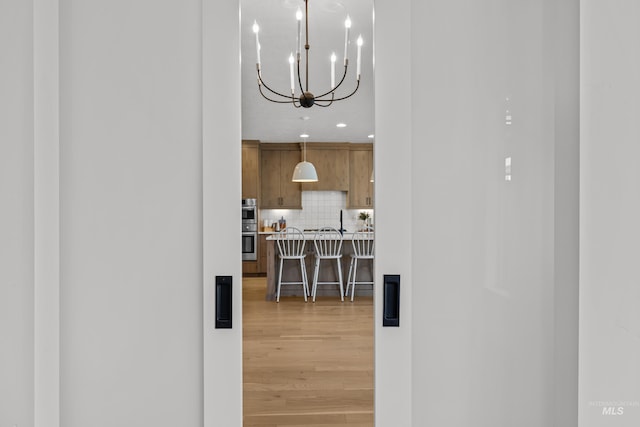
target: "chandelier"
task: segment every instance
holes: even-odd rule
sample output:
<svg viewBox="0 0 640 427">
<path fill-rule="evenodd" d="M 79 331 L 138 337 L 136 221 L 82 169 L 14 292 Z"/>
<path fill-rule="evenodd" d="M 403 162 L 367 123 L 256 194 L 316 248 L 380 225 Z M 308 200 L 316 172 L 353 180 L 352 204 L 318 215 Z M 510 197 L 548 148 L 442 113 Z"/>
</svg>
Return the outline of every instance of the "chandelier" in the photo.
<svg viewBox="0 0 640 427">
<path fill-rule="evenodd" d="M 309 49 L 308 0 L 305 0 L 305 73 L 304 77 L 305 85 L 303 86 L 301 72 L 302 38 L 301 28 L 302 12 L 299 8 L 296 13 L 298 32 L 297 30 L 296 59 L 292 52 L 289 57 L 290 85 L 291 94 L 287 95 L 272 89 L 262 80 L 260 55 L 259 30 L 258 24 L 254 20 L 253 30 L 255 34 L 257 57 L 256 65 L 258 88 L 262 96 L 271 102 L 287 104 L 292 104 L 297 108 L 309 108 L 315 105 L 322 107 L 328 107 L 335 101 L 345 100 L 355 94 L 359 88 L 361 69 L 361 48 L 364 41 L 360 35 L 357 40 L 357 52 L 356 87 L 350 94 L 336 98 L 335 92 L 343 83 L 347 74 L 348 66 L 348 50 L 351 21 L 348 15 L 345 22 L 344 69 L 342 77 L 336 86 L 335 66 L 337 58 L 334 52 L 331 57 L 331 89 L 319 95 L 315 95 L 309 91 Z M 294 76 L 294 65 L 297 61 L 297 84 L 301 94 L 296 96 L 296 80 Z M 268 90 L 267 95 L 263 89 Z"/>
</svg>

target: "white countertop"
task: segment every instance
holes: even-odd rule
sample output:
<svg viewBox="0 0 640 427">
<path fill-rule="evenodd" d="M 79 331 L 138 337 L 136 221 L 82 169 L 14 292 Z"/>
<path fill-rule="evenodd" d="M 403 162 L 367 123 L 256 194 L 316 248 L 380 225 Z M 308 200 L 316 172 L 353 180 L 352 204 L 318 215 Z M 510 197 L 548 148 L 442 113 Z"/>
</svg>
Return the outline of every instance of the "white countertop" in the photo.
<svg viewBox="0 0 640 427">
<path fill-rule="evenodd" d="M 279 233 L 277 232 L 261 232 L 258 234 L 266 234 L 271 235 L 266 238 L 266 240 L 276 240 L 276 236 L 275 235 Z M 348 241 L 353 240 L 354 232 L 345 232 L 343 235 L 343 240 L 347 240 Z M 316 233 L 314 232 L 304 232 L 305 239 L 309 241 L 313 241 L 313 239 Z"/>
</svg>

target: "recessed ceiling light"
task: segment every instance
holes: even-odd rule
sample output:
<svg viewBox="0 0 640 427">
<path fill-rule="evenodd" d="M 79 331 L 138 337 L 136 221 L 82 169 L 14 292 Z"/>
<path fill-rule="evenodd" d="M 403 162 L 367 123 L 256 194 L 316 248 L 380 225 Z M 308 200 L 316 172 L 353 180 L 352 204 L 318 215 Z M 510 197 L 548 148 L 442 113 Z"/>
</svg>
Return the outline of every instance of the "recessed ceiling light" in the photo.
<svg viewBox="0 0 640 427">
<path fill-rule="evenodd" d="M 368 134 L 368 138 L 373 139 L 374 138 L 374 134 L 370 134 L 369 136 Z"/>
<path fill-rule="evenodd" d="M 341 128 L 343 128 L 347 126 L 345 123 L 338 123 L 336 126 L 336 127 Z"/>
<path fill-rule="evenodd" d="M 308 134 L 304 133 L 299 136 L 302 138 L 308 138 L 309 136 Z"/>
<path fill-rule="evenodd" d="M 310 118 L 309 116 L 308 116 L 303 116 L 299 118 L 304 121 L 311 119 Z"/>
</svg>

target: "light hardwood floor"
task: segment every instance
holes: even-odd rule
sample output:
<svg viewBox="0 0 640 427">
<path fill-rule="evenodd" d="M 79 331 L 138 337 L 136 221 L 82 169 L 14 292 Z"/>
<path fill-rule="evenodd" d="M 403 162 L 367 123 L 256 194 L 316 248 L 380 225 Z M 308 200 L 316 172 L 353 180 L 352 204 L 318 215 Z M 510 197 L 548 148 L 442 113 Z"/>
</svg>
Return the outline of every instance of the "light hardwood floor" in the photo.
<svg viewBox="0 0 640 427">
<path fill-rule="evenodd" d="M 243 339 L 244 427 L 291 427 L 295 426 L 316 427 L 340 426 L 373 427 L 373 297 L 356 297 L 354 302 L 340 302 L 339 297 L 318 297 L 316 303 L 305 303 L 302 297 L 281 297 L 280 303 L 265 300 L 266 278 L 243 278 Z"/>
</svg>

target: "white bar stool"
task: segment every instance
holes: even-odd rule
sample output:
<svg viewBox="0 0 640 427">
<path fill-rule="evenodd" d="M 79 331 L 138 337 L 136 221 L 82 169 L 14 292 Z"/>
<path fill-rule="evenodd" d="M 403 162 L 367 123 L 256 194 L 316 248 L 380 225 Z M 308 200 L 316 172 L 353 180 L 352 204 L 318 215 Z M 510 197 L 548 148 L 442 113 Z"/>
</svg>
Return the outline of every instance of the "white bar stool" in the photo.
<svg viewBox="0 0 640 427">
<path fill-rule="evenodd" d="M 353 249 L 348 275 L 345 295 L 348 296 L 350 287 L 351 287 L 351 300 L 353 303 L 355 292 L 355 288 L 356 284 L 368 284 L 373 285 L 373 261 L 371 263 L 372 281 L 357 281 L 358 260 L 373 260 L 374 258 L 374 238 L 373 229 L 368 228 L 367 230 L 354 233 L 352 241 Z"/>
<path fill-rule="evenodd" d="M 339 284 L 341 301 L 344 301 L 341 264 L 343 235 L 337 229 L 329 227 L 318 230 L 314 236 L 315 256 L 315 263 L 312 292 L 312 301 L 315 302 L 318 284 Z M 321 260 L 335 260 L 337 265 L 338 281 L 318 281 Z"/>
<path fill-rule="evenodd" d="M 294 227 L 287 227 L 286 229 L 278 233 L 276 239 L 280 259 L 278 280 L 277 285 L 277 295 L 276 302 L 279 302 L 281 287 L 283 285 L 302 285 L 304 298 L 307 303 L 307 295 L 309 295 L 309 287 L 305 264 L 305 246 L 306 240 L 303 232 Z M 301 271 L 301 281 L 296 281 L 282 282 L 283 265 L 285 260 L 298 260 Z"/>
</svg>

